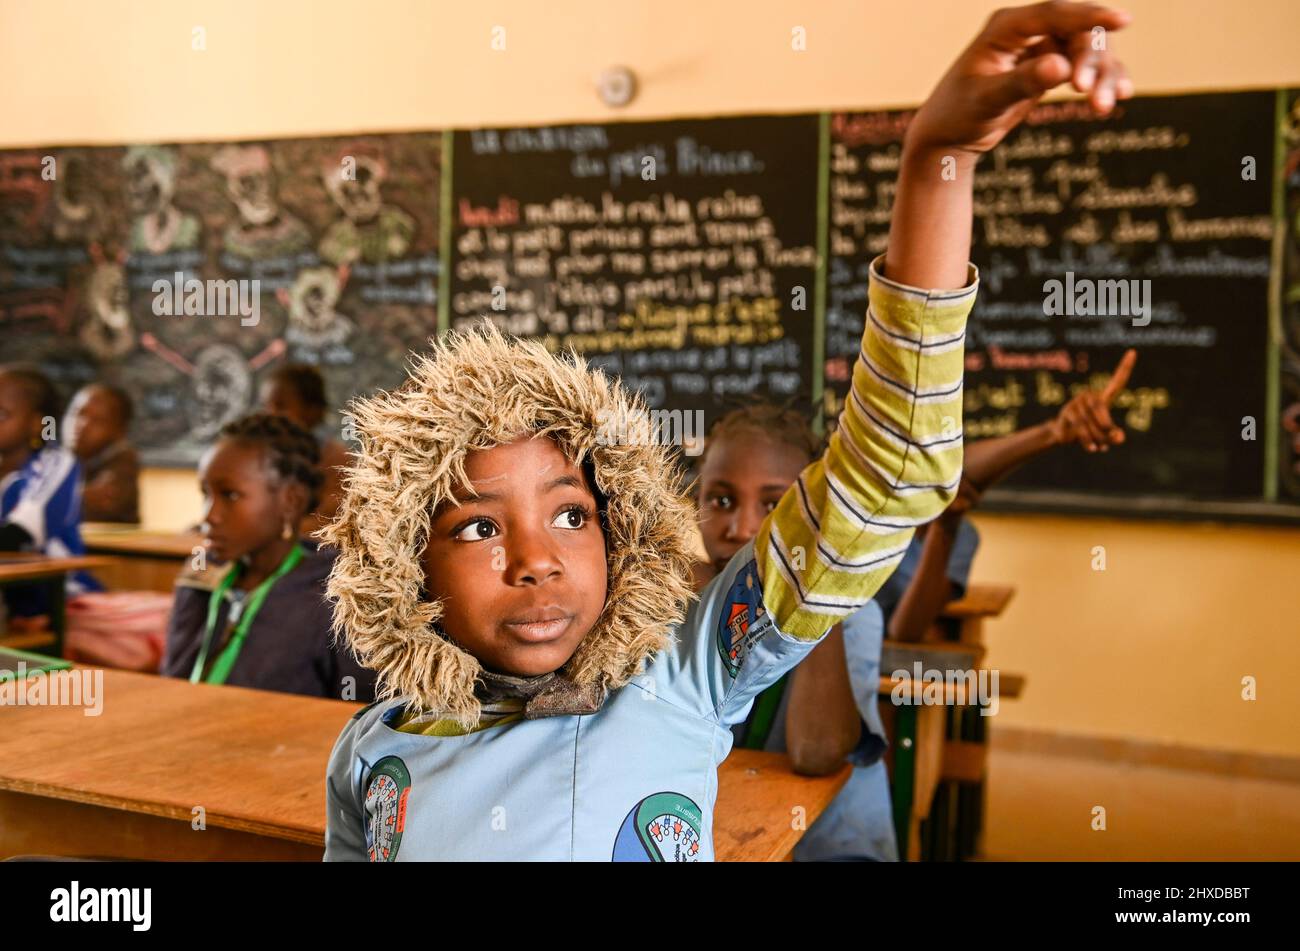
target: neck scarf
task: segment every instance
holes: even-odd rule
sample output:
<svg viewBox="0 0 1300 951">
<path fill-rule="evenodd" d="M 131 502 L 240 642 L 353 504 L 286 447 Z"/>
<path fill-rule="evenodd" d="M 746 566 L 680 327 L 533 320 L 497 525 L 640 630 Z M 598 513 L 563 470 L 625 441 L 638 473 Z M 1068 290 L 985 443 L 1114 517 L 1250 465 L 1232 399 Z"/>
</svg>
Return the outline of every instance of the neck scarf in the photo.
<svg viewBox="0 0 1300 951">
<path fill-rule="evenodd" d="M 476 684 L 475 694 L 483 704 L 493 704 L 512 699 L 522 701 L 525 719 L 537 719 L 549 716 L 594 714 L 601 708 L 608 694 L 602 683 L 585 686 L 575 684 L 560 673 L 554 672 L 533 676 L 516 676 L 483 669 Z"/>
</svg>

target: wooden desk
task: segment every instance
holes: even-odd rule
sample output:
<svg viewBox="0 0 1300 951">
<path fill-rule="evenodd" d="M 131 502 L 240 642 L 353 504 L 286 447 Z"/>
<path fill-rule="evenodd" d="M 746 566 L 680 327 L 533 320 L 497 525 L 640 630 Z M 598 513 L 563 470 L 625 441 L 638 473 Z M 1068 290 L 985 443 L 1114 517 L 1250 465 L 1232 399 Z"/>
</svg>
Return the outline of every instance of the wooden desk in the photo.
<svg viewBox="0 0 1300 951">
<path fill-rule="evenodd" d="M 983 789 L 987 766 L 987 718 L 980 715 L 979 706 L 954 696 L 954 691 L 946 687 L 943 705 L 907 705 L 896 707 L 881 700 L 882 716 L 893 739 L 890 750 L 892 797 L 900 856 L 911 861 L 936 852 L 940 858 L 967 858 L 976 854 L 983 821 Z M 904 644 L 886 640 L 883 655 L 915 654 L 925 669 L 978 669 L 985 652 L 983 621 L 1001 615 L 1015 593 L 1014 587 L 1001 585 L 971 585 L 963 598 L 947 603 L 925 642 Z M 1015 699 L 1024 687 L 1024 676 L 999 673 L 998 698 Z M 953 826 L 947 833 L 926 836 L 930 843 L 922 847 L 922 823 L 933 818 L 936 825 Z M 892 672 L 882 665 L 879 696 L 889 697 L 894 687 Z M 911 675 L 910 664 L 903 668 Z"/>
<path fill-rule="evenodd" d="M 922 703 L 924 684 L 909 679 L 898 684 L 890 677 L 882 674 L 878 689 L 881 700 L 881 713 L 892 742 L 886 755 L 890 766 L 891 796 L 899 857 L 907 862 L 921 858 L 920 825 L 929 815 L 934 796 L 942 777 L 946 743 L 945 737 L 949 708 L 965 702 L 966 698 L 958 697 L 953 686 L 945 684 L 941 704 Z M 901 690 L 904 703 L 896 706 L 891 702 L 896 687 Z"/>
<path fill-rule="evenodd" d="M 851 774 L 851 767 L 846 764 L 838 773 L 823 777 L 807 777 L 794 774 L 787 755 L 735 748 L 719 769 L 719 792 L 714 814 L 714 844 L 716 861 L 780 861 L 788 859 L 798 840 L 829 805 Z M 802 828 L 794 828 L 796 807 L 804 808 Z"/>
<path fill-rule="evenodd" d="M 965 644 L 983 645 L 983 622 L 987 619 L 1000 616 L 1014 595 L 1014 586 L 981 584 L 970 585 L 962 598 L 948 603 L 940 614 L 940 619 L 957 625 L 957 640 Z"/>
<path fill-rule="evenodd" d="M 168 533 L 143 530 L 137 526 L 106 523 L 83 523 L 80 532 L 89 553 L 116 556 L 114 567 L 101 575 L 105 584 L 115 590 L 152 590 L 170 593 L 177 575 L 197 547 L 201 547 L 202 536 L 192 533 Z"/>
<path fill-rule="evenodd" d="M 103 569 L 112 565 L 111 558 L 84 556 L 57 558 L 27 553 L 0 553 L 0 587 L 21 584 L 33 584 L 45 588 L 49 599 L 48 617 L 53 637 L 42 636 L 35 642 L 26 637 L 17 639 L 3 638 L 3 642 L 14 641 L 7 645 L 61 656 L 66 628 L 66 602 L 65 587 L 67 574 L 74 571 Z"/>
<path fill-rule="evenodd" d="M 988 718 L 981 716 L 976 706 L 957 707 L 949 718 L 941 770 L 941 782 L 932 805 L 924 852 L 936 860 L 967 859 L 978 854 L 984 814 L 984 793 L 988 746 L 987 742 Z M 956 640 L 983 651 L 985 622 L 1002 614 L 1016 591 L 1011 585 L 970 585 L 964 597 L 946 606 L 943 615 L 949 627 L 956 626 Z M 1025 677 L 1001 671 L 999 690 L 1000 699 L 1014 699 L 1022 692 Z"/>
<path fill-rule="evenodd" d="M 90 855 L 156 859 L 239 859 L 320 860 L 324 846 L 326 768 L 333 742 L 359 704 L 179 681 L 107 669 L 103 674 L 104 708 L 100 717 L 86 717 L 78 707 L 0 707 L 0 857 L 16 854 Z M 848 768 L 835 776 L 810 779 L 793 775 L 784 756 L 737 750 L 719 769 L 719 800 L 715 815 L 715 849 L 719 860 L 774 860 L 785 856 L 803 833 L 793 823 L 795 805 L 805 807 L 805 825 L 811 824 L 847 780 Z M 205 830 L 196 831 L 201 808 Z"/>
</svg>

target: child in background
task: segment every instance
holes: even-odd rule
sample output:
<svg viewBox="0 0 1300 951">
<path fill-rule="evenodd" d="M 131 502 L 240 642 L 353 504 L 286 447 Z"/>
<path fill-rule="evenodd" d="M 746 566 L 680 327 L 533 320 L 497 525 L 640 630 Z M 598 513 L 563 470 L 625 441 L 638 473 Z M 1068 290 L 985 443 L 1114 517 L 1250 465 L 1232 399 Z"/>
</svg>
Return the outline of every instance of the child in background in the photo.
<svg viewBox="0 0 1300 951">
<path fill-rule="evenodd" d="M 836 772 L 848 757 L 855 768 L 834 801 L 801 838 L 794 851 L 795 861 L 812 861 L 839 858 L 896 862 L 887 770 L 881 757 L 888 744 L 876 701 L 884 623 L 880 606 L 874 599 L 835 626 L 792 673 L 759 696 L 750 718 L 733 728 L 736 742 L 790 755 L 795 770 L 812 776 Z M 700 531 L 709 560 L 696 566 L 696 586 L 706 583 L 743 547 L 752 543 L 761 524 L 816 454 L 820 442 L 799 412 L 757 402 L 724 415 L 713 425 L 698 463 L 696 495 Z M 765 733 L 760 744 L 753 735 Z"/>
<path fill-rule="evenodd" d="M 31 367 L 8 365 L 0 367 L 0 551 L 31 551 L 54 557 L 68 557 L 86 553 L 80 534 L 80 468 L 74 455 L 54 441 L 55 423 L 59 416 L 60 403 L 56 387 L 40 370 Z M 49 608 L 43 589 L 18 586 L 4 589 L 12 620 L 22 619 L 36 627 Z M 101 588 L 96 581 L 81 571 L 68 574 L 67 592 L 72 595 Z"/>
<path fill-rule="evenodd" d="M 373 698 L 374 675 L 360 668 L 347 650 L 332 644 L 329 609 L 324 599 L 324 583 L 333 563 L 334 553 L 298 537 L 297 527 L 304 514 L 312 508 L 320 478 L 315 438 L 292 422 L 277 416 L 252 415 L 228 424 L 200 462 L 199 475 L 205 506 L 201 529 L 211 558 L 230 566 L 204 572 L 213 582 L 187 577 L 178 580 L 163 664 L 162 674 L 210 684 L 228 684 L 337 699 L 367 701 Z"/>
<path fill-rule="evenodd" d="M 979 537 L 965 516 L 987 489 L 1023 464 L 1055 447 L 1077 444 L 1089 452 L 1103 452 L 1126 441 L 1123 431 L 1110 418 L 1109 405 L 1127 383 L 1137 357 L 1130 349 L 1103 388 L 1080 391 L 1053 419 L 1008 436 L 967 444 L 961 484 L 956 498 L 934 522 L 920 528 L 896 568 L 867 607 L 848 618 L 785 680 L 761 695 L 749 720 L 737 729 L 737 742 L 748 742 L 750 733 L 765 733 L 762 749 L 788 752 L 796 771 L 814 776 L 832 773 L 848 758 L 855 768 L 845 786 L 796 846 L 795 860 L 897 860 L 889 784 L 882 756 L 888 744 L 876 699 L 885 629 L 892 640 L 919 641 L 938 618 L 945 604 L 964 595 Z M 697 569 L 697 583 L 704 581 L 739 548 L 753 539 L 757 526 L 782 491 L 783 481 L 810 459 L 813 435 L 799 414 L 760 404 L 727 414 L 713 426 L 700 461 L 697 488 L 701 534 L 710 560 Z"/>
<path fill-rule="evenodd" d="M 697 592 L 722 571 L 738 551 L 756 538 L 759 528 L 806 467 L 820 454 L 822 443 L 799 412 L 760 401 L 726 413 L 710 429 L 702 455 L 697 459 L 694 484 L 698 526 L 708 559 L 695 565 L 694 581 Z M 843 676 L 836 673 L 843 670 L 844 637 L 867 636 L 862 652 L 879 654 L 880 630 L 846 622 L 834 626 L 796 671 L 799 681 L 815 680 L 826 690 L 843 694 L 839 699 L 848 703 L 828 704 L 829 709 L 847 709 L 851 702 Z M 785 678 L 760 695 L 749 718 L 732 729 L 738 744 L 773 731 L 773 739 L 762 748 L 784 752 Z M 846 715 L 838 719 L 822 718 L 814 735 L 817 746 L 851 749 L 860 740 L 860 717 Z M 790 751 L 797 766 L 816 757 L 816 749 Z M 857 612 L 878 618 L 880 612 L 874 600 Z M 844 753 L 835 753 L 837 769 Z M 831 671 L 829 677 L 809 671 Z M 816 771 L 806 764 L 800 771 Z M 863 719 L 868 719 L 871 711 L 863 711 Z"/>
<path fill-rule="evenodd" d="M 378 670 L 384 702 L 358 713 L 336 742 L 327 777 L 326 859 L 617 859 L 655 861 L 711 858 L 717 766 L 731 749 L 730 725 L 743 719 L 754 695 L 804 658 L 837 621 L 862 609 L 902 554 L 915 527 L 932 519 L 951 501 L 959 484 L 961 436 L 946 433 L 945 417 L 960 420 L 963 329 L 976 289 L 968 262 L 974 161 L 1013 128 L 1042 93 L 1073 75 L 1103 114 L 1126 92 L 1118 64 L 1086 43 L 1091 27 L 1120 28 L 1128 18 L 1093 6 L 1052 4 L 998 13 L 912 122 L 903 156 L 888 251 L 871 266 L 871 313 L 844 418 L 823 456 L 808 467 L 690 609 L 691 513 L 667 449 L 649 439 L 643 407 L 577 359 L 556 359 L 539 341 L 509 343 L 495 331 L 451 335 L 418 360 L 406 385 L 354 405 L 361 445 L 338 515 L 322 534 L 340 550 L 329 584 L 336 620 L 366 665 Z M 958 180 L 942 173 L 956 161 Z"/>
<path fill-rule="evenodd" d="M 139 521 L 138 492 L 139 461 L 136 451 L 127 440 L 133 409 L 129 396 L 119 388 L 97 383 L 85 386 L 76 393 L 68 409 L 66 427 L 69 437 L 69 447 L 76 455 L 83 469 L 82 521 L 135 523 Z"/>
<path fill-rule="evenodd" d="M 261 412 L 285 417 L 312 434 L 318 441 L 322 479 L 316 506 L 304 519 L 300 529 L 304 535 L 309 535 L 330 521 L 336 513 L 341 495 L 340 474 L 348 462 L 347 449 L 322 424 L 328 406 L 323 378 L 318 369 L 307 364 L 286 364 L 277 368 L 263 386 L 261 393 Z"/>
<path fill-rule="evenodd" d="M 700 529 L 709 560 L 696 565 L 695 581 L 698 589 L 723 570 L 735 553 L 758 534 L 758 529 L 802 471 L 820 454 L 822 440 L 811 431 L 804 417 L 795 411 L 759 401 L 722 415 L 709 430 L 704 451 L 696 462 L 696 496 Z"/>
</svg>

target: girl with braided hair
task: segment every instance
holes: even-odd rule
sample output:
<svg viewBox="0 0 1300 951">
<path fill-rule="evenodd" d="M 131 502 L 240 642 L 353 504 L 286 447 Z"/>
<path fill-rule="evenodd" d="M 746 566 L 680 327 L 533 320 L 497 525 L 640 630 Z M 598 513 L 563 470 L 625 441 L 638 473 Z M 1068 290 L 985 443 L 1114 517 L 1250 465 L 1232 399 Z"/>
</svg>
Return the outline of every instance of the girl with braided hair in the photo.
<svg viewBox="0 0 1300 951">
<path fill-rule="evenodd" d="M 330 610 L 324 599 L 324 584 L 335 559 L 332 551 L 298 537 L 297 527 L 304 514 L 314 509 L 321 480 L 318 443 L 310 433 L 284 417 L 256 413 L 229 423 L 200 462 L 199 475 L 205 508 L 201 529 L 210 560 L 222 563 L 178 581 L 163 663 L 163 674 L 211 684 L 229 684 L 339 699 L 368 701 L 373 698 L 374 676 L 359 666 L 348 650 L 332 643 Z"/>
</svg>

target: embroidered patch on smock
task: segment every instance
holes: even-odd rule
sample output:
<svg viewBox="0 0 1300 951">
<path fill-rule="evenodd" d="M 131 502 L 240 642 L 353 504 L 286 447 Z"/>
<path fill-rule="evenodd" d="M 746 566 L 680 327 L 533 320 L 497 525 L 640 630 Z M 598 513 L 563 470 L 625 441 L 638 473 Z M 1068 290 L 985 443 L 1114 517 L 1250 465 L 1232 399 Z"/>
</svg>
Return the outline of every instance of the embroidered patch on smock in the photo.
<svg viewBox="0 0 1300 951">
<path fill-rule="evenodd" d="M 717 632 L 716 644 L 725 667 L 733 678 L 738 675 L 749 648 L 766 632 L 771 622 L 763 604 L 762 590 L 756 561 L 751 560 L 736 576 L 724 599 Z"/>
<path fill-rule="evenodd" d="M 612 861 L 689 862 L 698 861 L 701 847 L 702 817 L 699 807 L 688 797 L 676 792 L 661 792 L 646 797 L 636 804 L 625 819 L 616 837 L 612 855 Z"/>
<path fill-rule="evenodd" d="M 364 805 L 366 818 L 366 839 L 368 859 L 373 862 L 395 862 L 404 829 L 411 786 L 410 773 L 402 760 L 394 755 L 380 760 L 371 771 L 368 778 Z"/>
</svg>

